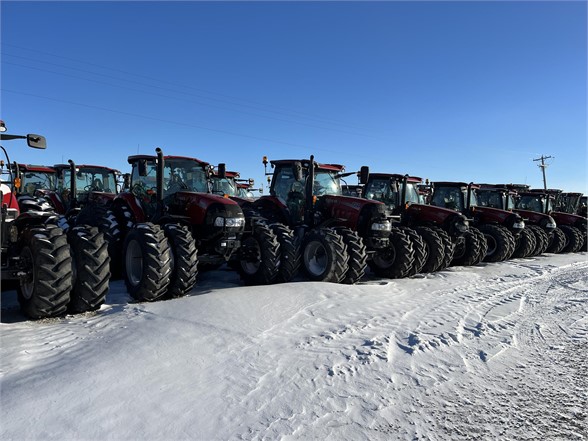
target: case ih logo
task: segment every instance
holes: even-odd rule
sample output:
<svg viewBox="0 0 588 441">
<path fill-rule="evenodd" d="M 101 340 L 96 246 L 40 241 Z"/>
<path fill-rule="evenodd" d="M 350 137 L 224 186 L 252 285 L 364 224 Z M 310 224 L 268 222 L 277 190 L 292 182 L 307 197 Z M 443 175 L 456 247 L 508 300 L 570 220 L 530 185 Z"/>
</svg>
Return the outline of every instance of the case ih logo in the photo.
<svg viewBox="0 0 588 441">
<path fill-rule="evenodd" d="M 357 202 L 351 202 L 343 201 L 339 204 L 352 208 L 354 210 L 360 210 L 362 206 L 363 205 Z"/>
</svg>

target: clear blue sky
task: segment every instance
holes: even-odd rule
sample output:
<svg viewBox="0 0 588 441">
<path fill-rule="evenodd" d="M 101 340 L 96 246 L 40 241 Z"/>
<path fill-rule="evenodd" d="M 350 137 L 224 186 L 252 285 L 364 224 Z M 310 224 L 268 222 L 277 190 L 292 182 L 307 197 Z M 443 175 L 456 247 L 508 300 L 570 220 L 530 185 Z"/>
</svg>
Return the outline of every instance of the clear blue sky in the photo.
<svg viewBox="0 0 588 441">
<path fill-rule="evenodd" d="M 261 183 L 263 154 L 273 159 L 302 158 L 314 154 L 319 162 L 346 164 L 348 172 L 368 164 L 373 171 L 411 174 L 434 180 L 525 183 L 542 187 L 541 171 L 532 160 L 543 155 L 556 157 L 548 161 L 548 186 L 587 193 L 587 2 L 301 2 L 279 3 L 261 2 L 1 2 L 1 115 L 12 133 L 42 133 L 48 140 L 47 151 L 26 149 L 20 144 L 10 143 L 12 161 L 52 164 L 71 158 L 80 163 L 96 163 L 128 171 L 127 155 L 153 152 L 158 145 L 167 154 L 194 156 L 215 164 L 222 162 Z"/>
</svg>

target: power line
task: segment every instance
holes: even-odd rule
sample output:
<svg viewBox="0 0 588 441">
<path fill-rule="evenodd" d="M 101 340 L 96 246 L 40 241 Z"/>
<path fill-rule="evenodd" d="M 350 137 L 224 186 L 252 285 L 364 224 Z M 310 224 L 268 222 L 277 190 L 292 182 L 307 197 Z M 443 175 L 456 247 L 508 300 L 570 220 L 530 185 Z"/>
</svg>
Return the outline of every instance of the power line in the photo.
<svg viewBox="0 0 588 441">
<path fill-rule="evenodd" d="M 330 128 L 312 124 L 269 116 L 256 113 L 239 110 L 200 102 L 183 98 L 157 93 L 150 91 L 150 92 L 126 86 L 123 86 L 98 80 L 86 78 L 78 76 L 36 67 L 7 62 L 3 62 L 4 65 L 10 65 L 54 74 L 69 78 L 72 78 L 118 88 L 141 93 L 190 103 L 218 109 L 222 110 L 235 112 L 279 121 L 301 125 L 314 128 L 359 136 L 368 137 L 377 139 L 377 137 L 365 134 L 352 132 L 338 129 Z M 138 83 L 147 87 L 151 87 L 150 85 Z M 110 77 L 117 79 L 116 77 Z M 167 89 L 174 92 L 173 90 Z"/>
<path fill-rule="evenodd" d="M 246 100 L 236 97 L 205 90 L 156 78 L 102 65 L 46 52 L 7 43 L 3 43 L 3 45 L 38 53 L 79 63 L 97 67 L 103 69 L 122 73 L 126 75 L 142 78 L 154 81 L 159 84 L 167 84 L 184 89 L 189 89 L 230 99 L 224 100 L 217 98 L 195 95 L 201 98 L 215 101 L 219 101 L 239 106 L 252 108 L 266 112 L 285 114 L 330 124 L 370 131 L 374 129 L 357 126 L 349 123 L 291 110 L 278 106 L 264 104 Z M 34 61 L 54 65 L 68 69 L 81 71 L 95 75 L 104 76 L 124 81 L 136 83 L 135 81 L 81 69 L 35 59 Z M 4 55 L 27 59 L 26 57 L 10 54 Z M 166 89 L 157 85 L 148 85 L 148 87 Z M 190 93 L 183 91 L 172 90 L 178 93 Z M 238 103 L 230 100 L 236 100 L 246 104 Z M 263 107 L 270 109 L 280 109 L 278 110 L 265 110 Z"/>
</svg>

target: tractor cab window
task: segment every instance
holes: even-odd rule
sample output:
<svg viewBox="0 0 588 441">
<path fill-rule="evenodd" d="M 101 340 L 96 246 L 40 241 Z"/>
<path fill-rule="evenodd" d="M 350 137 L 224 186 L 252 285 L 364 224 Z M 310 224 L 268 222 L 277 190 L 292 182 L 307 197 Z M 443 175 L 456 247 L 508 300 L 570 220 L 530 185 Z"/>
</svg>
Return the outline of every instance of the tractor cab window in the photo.
<svg viewBox="0 0 588 441">
<path fill-rule="evenodd" d="M 382 202 L 390 207 L 396 207 L 398 203 L 396 183 L 387 178 L 375 179 L 369 181 L 366 185 L 365 192 L 366 198 Z"/>
<path fill-rule="evenodd" d="M 22 175 L 22 179 L 21 186 L 23 192 L 31 196 L 34 196 L 37 190 L 52 190 L 56 188 L 56 176 L 54 173 L 36 172 L 27 172 Z"/>
<path fill-rule="evenodd" d="M 543 196 L 537 195 L 523 195 L 517 203 L 516 208 L 526 210 L 537 212 L 544 213 L 546 212 L 545 207 L 545 200 Z"/>
<path fill-rule="evenodd" d="M 180 191 L 199 192 L 205 193 L 208 192 L 208 181 L 205 170 L 195 161 L 187 159 L 166 159 L 164 167 L 164 196 L 168 196 L 176 193 Z"/>
<path fill-rule="evenodd" d="M 506 202 L 505 209 L 511 210 L 515 208 L 516 204 L 514 196 L 515 195 L 509 194 L 506 197 Z"/>
<path fill-rule="evenodd" d="M 477 197 L 479 206 L 486 207 L 501 209 L 505 207 L 506 198 L 504 193 L 500 192 L 492 191 L 477 191 Z"/>
<path fill-rule="evenodd" d="M 238 192 L 235 183 L 232 179 L 228 178 L 221 179 L 215 175 L 212 179 L 212 190 L 213 194 L 235 196 L 237 196 Z"/>
<path fill-rule="evenodd" d="M 479 204 L 477 194 L 477 192 L 472 188 L 469 189 L 470 195 L 470 206 L 478 206 Z M 464 191 L 464 199 L 467 195 L 467 187 Z M 460 211 L 462 210 L 461 208 Z"/>
<path fill-rule="evenodd" d="M 137 196 L 141 196 L 145 195 L 148 191 L 155 192 L 157 184 L 156 179 L 156 166 L 155 161 L 148 161 L 146 165 L 146 176 L 140 176 L 139 172 L 139 168 L 137 164 L 133 164 L 133 167 L 131 177 L 131 192 Z"/>
<path fill-rule="evenodd" d="M 405 201 L 402 202 L 404 203 L 408 202 L 410 203 L 419 204 L 421 203 L 421 199 L 418 190 L 417 184 L 413 183 L 407 182 L 406 186 L 405 197 Z"/>
<path fill-rule="evenodd" d="M 303 183 L 297 182 L 293 170 L 289 167 L 280 167 L 275 173 L 270 192 L 273 196 L 275 196 L 284 201 L 286 201 L 290 192 L 296 190 L 296 191 L 301 190 L 293 187 L 296 185 L 296 187 L 302 187 L 302 193 L 303 191 Z"/>
<path fill-rule="evenodd" d="M 452 209 L 459 211 L 463 211 L 464 207 L 463 198 L 463 193 L 461 187 L 440 187 L 435 189 L 431 201 L 431 205 Z"/>
<path fill-rule="evenodd" d="M 315 176 L 313 191 L 313 195 L 317 196 L 326 195 L 342 195 L 340 181 L 333 172 L 318 170 Z"/>
<path fill-rule="evenodd" d="M 76 196 L 80 201 L 84 202 L 84 199 L 88 197 L 90 192 L 97 192 L 116 193 L 116 178 L 114 173 L 106 169 L 94 167 L 83 167 L 76 170 L 75 176 L 77 192 Z M 63 172 L 63 184 L 65 189 L 69 189 L 71 185 L 71 170 L 66 168 Z"/>
</svg>

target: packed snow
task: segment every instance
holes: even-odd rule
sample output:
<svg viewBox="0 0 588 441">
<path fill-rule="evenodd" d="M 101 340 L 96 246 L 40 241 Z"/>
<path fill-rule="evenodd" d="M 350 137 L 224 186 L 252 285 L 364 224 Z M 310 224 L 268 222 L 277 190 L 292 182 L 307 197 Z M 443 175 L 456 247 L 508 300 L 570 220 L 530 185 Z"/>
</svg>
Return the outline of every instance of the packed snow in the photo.
<svg viewBox="0 0 588 441">
<path fill-rule="evenodd" d="M 152 303 L 133 303 L 121 281 L 113 281 L 106 303 L 98 312 L 32 322 L 20 315 L 14 290 L 2 292 L 0 440 L 449 440 L 499 439 L 504 440 L 588 440 L 588 253 L 540 256 L 472 267 L 452 267 L 441 272 L 397 280 L 383 280 L 371 275 L 355 286 L 300 281 L 281 285 L 245 287 L 230 269 L 201 274 L 198 286 L 187 297 Z"/>
</svg>

